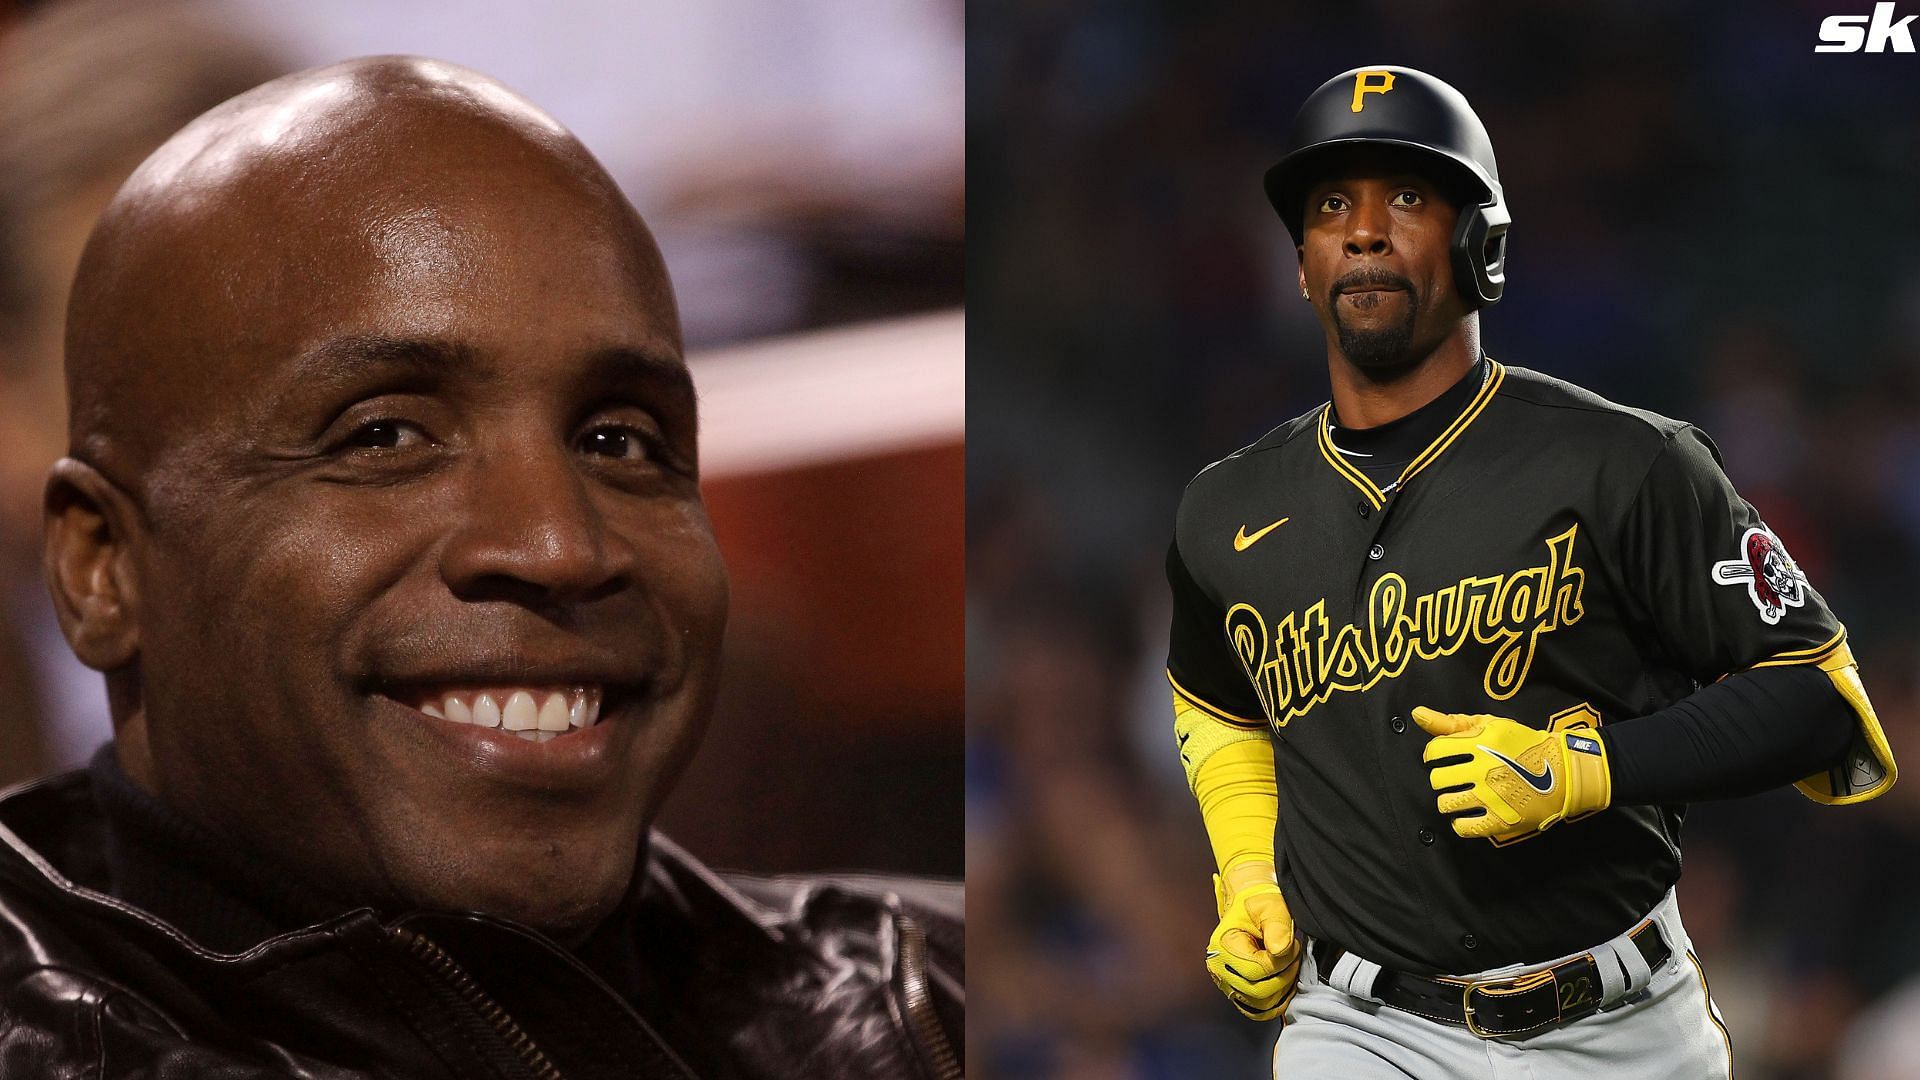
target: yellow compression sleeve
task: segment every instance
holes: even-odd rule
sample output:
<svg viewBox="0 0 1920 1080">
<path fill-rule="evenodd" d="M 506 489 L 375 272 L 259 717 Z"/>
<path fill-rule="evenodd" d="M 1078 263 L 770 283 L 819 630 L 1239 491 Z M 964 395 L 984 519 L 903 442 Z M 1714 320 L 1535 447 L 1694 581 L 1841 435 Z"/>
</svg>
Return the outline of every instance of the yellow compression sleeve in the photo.
<svg viewBox="0 0 1920 1080">
<path fill-rule="evenodd" d="M 1277 820 L 1277 784 L 1271 744 L 1265 740 L 1232 742 L 1209 757 L 1197 773 L 1195 792 L 1217 865 L 1223 874 L 1243 864 L 1257 862 L 1271 866 L 1275 862 L 1274 837 Z"/>
<path fill-rule="evenodd" d="M 1235 866 L 1255 862 L 1274 864 L 1274 834 L 1277 821 L 1277 783 L 1271 740 L 1265 732 L 1228 726 L 1175 695 L 1176 730 L 1180 735 L 1190 783 L 1197 801 L 1219 870 L 1224 874 Z"/>
<path fill-rule="evenodd" d="M 1858 722 L 1854 743 L 1843 762 L 1835 769 L 1797 781 L 1796 786 L 1806 797 L 1823 804 L 1844 805 L 1867 801 L 1877 797 L 1892 787 L 1897 778 L 1897 768 L 1887 738 L 1859 675 L 1858 666 L 1848 644 L 1843 641 L 1816 661 L 1854 711 Z"/>
</svg>

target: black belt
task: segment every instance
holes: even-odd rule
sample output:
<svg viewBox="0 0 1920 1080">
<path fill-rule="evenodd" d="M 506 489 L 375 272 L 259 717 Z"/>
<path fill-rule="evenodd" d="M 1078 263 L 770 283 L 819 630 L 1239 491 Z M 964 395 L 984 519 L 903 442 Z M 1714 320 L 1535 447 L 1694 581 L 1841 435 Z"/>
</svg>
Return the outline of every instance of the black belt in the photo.
<svg viewBox="0 0 1920 1080">
<path fill-rule="evenodd" d="M 1438 1021 L 1463 1026 L 1482 1038 L 1522 1035 L 1582 1018 L 1598 1011 L 1602 1004 L 1602 980 L 1598 960 L 1590 953 L 1571 958 L 1553 967 L 1512 977 L 1477 980 L 1427 977 L 1381 968 L 1370 994 L 1388 1006 Z M 1651 970 L 1659 970 L 1671 958 L 1671 949 L 1651 919 L 1632 931 L 1630 939 Z M 1322 981 L 1347 951 L 1330 942 L 1316 940 L 1311 950 Z"/>
</svg>

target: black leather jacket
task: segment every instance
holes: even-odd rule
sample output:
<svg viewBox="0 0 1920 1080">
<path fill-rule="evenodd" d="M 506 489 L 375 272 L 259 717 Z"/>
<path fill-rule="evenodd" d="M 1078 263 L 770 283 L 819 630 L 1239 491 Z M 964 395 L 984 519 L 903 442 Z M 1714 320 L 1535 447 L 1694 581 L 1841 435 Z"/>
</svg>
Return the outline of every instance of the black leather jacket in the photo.
<svg viewBox="0 0 1920 1080">
<path fill-rule="evenodd" d="M 434 1078 L 793 1077 L 872 1078 L 958 1077 L 963 1005 L 959 886 L 868 878 L 752 878 L 716 875 L 658 836 L 625 914 L 634 920 L 636 989 L 625 998 L 590 968 L 533 931 L 491 917 L 420 912 L 383 919 L 365 908 L 263 942 L 238 956 L 207 950 L 164 921 L 104 893 L 100 817 L 84 771 L 28 783 L 0 794 L 0 1080 L 254 1078 Z"/>
</svg>

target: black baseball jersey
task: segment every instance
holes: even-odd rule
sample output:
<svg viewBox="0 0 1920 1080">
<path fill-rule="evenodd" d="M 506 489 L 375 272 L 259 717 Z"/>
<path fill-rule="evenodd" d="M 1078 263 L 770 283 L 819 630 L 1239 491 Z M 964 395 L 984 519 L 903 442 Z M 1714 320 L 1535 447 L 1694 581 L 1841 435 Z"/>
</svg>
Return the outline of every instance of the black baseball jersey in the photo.
<svg viewBox="0 0 1920 1080">
<path fill-rule="evenodd" d="M 1630 927 L 1677 881 L 1683 806 L 1622 806 L 1504 845 L 1456 836 L 1438 810 L 1421 753 L 1428 738 L 1409 718 L 1413 707 L 1500 715 L 1540 728 L 1633 723 L 1727 674 L 1770 664 L 1818 662 L 1841 646 L 1844 631 L 1784 548 L 1726 479 L 1714 445 L 1693 426 L 1609 402 L 1561 380 L 1488 362 L 1477 394 L 1386 492 L 1340 457 L 1328 438 L 1329 405 L 1313 410 L 1197 475 L 1182 497 L 1168 569 L 1175 601 L 1168 670 L 1178 692 L 1227 722 L 1269 727 L 1274 735 L 1280 812 L 1275 846 L 1282 889 L 1302 930 L 1396 969 L 1461 974 L 1515 962 L 1538 962 L 1589 947 Z"/>
</svg>

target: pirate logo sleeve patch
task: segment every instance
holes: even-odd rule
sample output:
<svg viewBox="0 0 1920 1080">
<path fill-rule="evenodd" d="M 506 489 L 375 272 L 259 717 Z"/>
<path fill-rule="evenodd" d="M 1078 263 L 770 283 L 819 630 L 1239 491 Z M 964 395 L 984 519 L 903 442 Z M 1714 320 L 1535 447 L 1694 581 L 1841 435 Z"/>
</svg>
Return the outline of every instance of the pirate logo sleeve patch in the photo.
<svg viewBox="0 0 1920 1080">
<path fill-rule="evenodd" d="M 1712 568 L 1713 581 L 1723 585 L 1744 585 L 1761 618 L 1769 625 L 1778 624 L 1789 607 L 1800 607 L 1805 603 L 1808 580 L 1777 537 L 1763 525 L 1747 529 L 1741 540 L 1742 557 L 1715 563 Z"/>
</svg>

